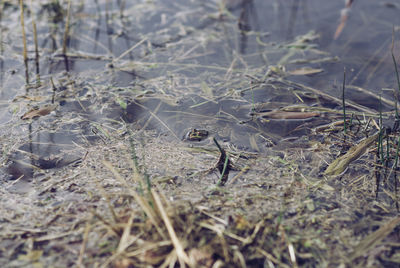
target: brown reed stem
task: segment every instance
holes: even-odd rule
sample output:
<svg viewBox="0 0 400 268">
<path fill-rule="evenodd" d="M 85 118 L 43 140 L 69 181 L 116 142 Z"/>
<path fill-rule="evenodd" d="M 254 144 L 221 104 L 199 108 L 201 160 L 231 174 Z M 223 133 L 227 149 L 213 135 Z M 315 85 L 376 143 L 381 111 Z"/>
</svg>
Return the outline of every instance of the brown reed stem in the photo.
<svg viewBox="0 0 400 268">
<path fill-rule="evenodd" d="M 26 70 L 25 71 L 26 77 L 26 81 L 27 85 L 29 83 L 28 66 L 27 46 L 26 40 L 26 36 L 24 22 L 24 15 L 23 0 L 21 0 L 19 1 L 20 5 L 20 11 L 21 13 L 20 18 L 22 31 L 23 43 L 23 56 Z"/>
<path fill-rule="evenodd" d="M 67 45 L 69 37 L 69 30 L 70 18 L 71 0 L 68 0 L 67 15 L 66 25 L 64 34 L 63 47 L 63 55 L 66 55 L 67 49 Z"/>
<path fill-rule="evenodd" d="M 27 61 L 27 49 L 26 36 L 24 24 L 24 15 L 23 0 L 21 0 L 19 1 L 20 5 L 20 13 L 21 11 L 20 19 L 22 31 L 23 42 L 24 50 L 23 48 L 23 53 L 24 61 Z"/>
<path fill-rule="evenodd" d="M 35 51 L 35 61 L 36 69 L 37 83 L 40 84 L 40 78 L 39 73 L 40 75 L 39 58 L 39 50 L 38 45 L 37 30 L 35 16 L 32 16 L 32 22 L 34 39 Z M 31 0 L 31 7 L 32 5 L 33 0 Z"/>
</svg>

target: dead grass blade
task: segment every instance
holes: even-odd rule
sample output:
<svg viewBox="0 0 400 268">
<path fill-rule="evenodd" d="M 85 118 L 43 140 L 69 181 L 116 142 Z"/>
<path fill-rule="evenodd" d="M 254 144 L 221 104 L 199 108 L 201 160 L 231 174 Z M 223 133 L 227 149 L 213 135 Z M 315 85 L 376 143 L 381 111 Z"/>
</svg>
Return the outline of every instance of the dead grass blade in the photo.
<svg viewBox="0 0 400 268">
<path fill-rule="evenodd" d="M 212 224 L 205 222 L 201 222 L 199 225 L 204 228 L 208 229 L 216 233 L 220 241 L 221 246 L 222 250 L 222 254 L 226 262 L 230 262 L 231 259 L 229 255 L 228 245 L 224 237 L 224 234 L 226 228 L 224 225 L 220 224 Z M 245 240 L 240 237 L 235 235 L 232 237 L 231 235 L 231 238 L 236 239 L 241 242 Z M 225 233 L 228 237 L 230 233 Z"/>
<path fill-rule="evenodd" d="M 332 162 L 325 171 L 324 174 L 330 176 L 335 176 L 339 175 L 345 171 L 350 163 L 357 159 L 363 154 L 364 154 L 368 147 L 373 144 L 378 137 L 379 136 L 379 132 L 376 133 L 370 137 L 365 139 L 358 144 L 349 149 L 349 151 L 344 155 L 343 155 Z"/>
<path fill-rule="evenodd" d="M 97 182 L 96 181 L 96 185 L 100 193 L 106 201 L 108 207 L 115 223 L 119 222 L 118 221 L 118 218 L 113 207 L 110 199 L 108 194 L 106 192 L 104 188 Z M 92 174 L 93 177 L 96 177 L 94 176 L 96 175 Z M 90 172 L 93 173 L 93 171 Z"/>
<path fill-rule="evenodd" d="M 337 28 L 335 32 L 334 37 L 335 40 L 339 37 L 343 30 L 346 24 L 348 17 L 349 12 L 352 4 L 353 0 L 346 0 L 345 7 L 345 8 L 341 10 L 341 14 L 340 23 Z"/>
<path fill-rule="evenodd" d="M 324 70 L 320 68 L 315 68 L 306 67 L 298 69 L 297 69 L 290 71 L 288 71 L 289 74 L 294 75 L 312 75 L 320 73 L 324 71 Z"/>
<path fill-rule="evenodd" d="M 86 248 L 86 247 L 88 240 L 90 231 L 92 227 L 92 226 L 89 220 L 87 223 L 86 221 L 86 225 L 84 230 L 83 239 L 79 255 L 76 266 L 79 267 L 83 267 L 82 262 L 83 262 L 83 258 Z"/>
<path fill-rule="evenodd" d="M 292 112 L 277 110 L 273 111 L 260 113 L 257 114 L 260 115 L 264 118 L 271 119 L 297 119 L 299 120 L 311 118 L 320 116 L 320 112 Z"/>
<path fill-rule="evenodd" d="M 297 88 L 301 88 L 305 90 L 313 93 L 329 100 L 340 105 L 342 105 L 342 99 L 335 97 L 323 92 L 322 91 L 308 86 L 299 83 L 288 81 L 286 81 L 282 84 L 289 86 Z M 350 107 L 369 114 L 376 114 L 376 111 L 369 108 L 348 100 L 346 100 L 346 107 Z"/>
<path fill-rule="evenodd" d="M 152 205 L 154 204 L 154 200 L 149 200 L 135 192 L 132 187 L 128 185 L 124 178 L 121 177 L 121 176 L 109 162 L 105 161 L 103 161 L 103 163 L 113 174 L 118 181 L 127 188 L 130 193 L 138 203 L 144 212 L 149 218 L 152 223 L 155 227 L 160 235 L 165 239 L 167 239 L 167 237 L 163 231 L 160 225 L 160 219 L 158 214 L 158 210 L 157 212 Z"/>
<path fill-rule="evenodd" d="M 147 38 L 143 38 L 143 39 L 124 52 L 118 57 L 117 58 L 113 60 L 113 64 L 114 64 L 124 57 L 128 54 L 133 50 L 139 46 L 146 41 L 147 41 Z"/>
<path fill-rule="evenodd" d="M 349 258 L 349 262 L 350 262 L 361 256 L 365 255 L 369 250 L 376 246 L 387 236 L 400 224 L 400 216 L 399 216 L 392 219 L 388 222 L 382 226 L 376 231 L 370 234 L 365 238 L 355 247 L 353 252 L 350 256 Z"/>
<path fill-rule="evenodd" d="M 117 260 L 120 256 L 124 254 L 128 248 L 130 246 L 136 242 L 141 236 L 142 232 L 134 236 L 130 235 L 130 234 L 135 213 L 134 211 L 131 211 L 131 214 L 129 218 L 127 223 L 125 225 L 124 230 L 120 238 L 120 240 L 116 252 L 111 256 L 103 263 L 102 267 L 109 267 L 109 264 Z"/>
<path fill-rule="evenodd" d="M 26 120 L 35 118 L 47 115 L 54 111 L 57 107 L 59 105 L 53 104 L 51 105 L 47 105 L 41 108 L 37 109 L 33 109 L 25 113 L 21 118 L 22 120 Z"/>
<path fill-rule="evenodd" d="M 138 236 L 132 237 L 130 234 L 131 229 L 135 213 L 134 211 L 131 211 L 131 214 L 129 219 L 125 227 L 122 235 L 117 249 L 117 253 L 121 253 L 127 249 L 130 245 L 138 239 Z"/>
<path fill-rule="evenodd" d="M 142 128 L 143 130 L 147 127 L 151 120 L 153 118 L 160 122 L 175 138 L 179 139 L 179 138 L 175 133 L 161 118 L 157 116 L 157 113 L 161 106 L 162 102 L 160 101 L 156 108 L 155 107 L 154 112 L 145 106 L 137 102 L 135 102 L 135 104 L 146 110 L 147 110 L 150 115 L 149 119 L 146 122 Z"/>
<path fill-rule="evenodd" d="M 180 267 L 185 267 L 185 264 L 189 265 L 189 267 L 194 267 L 194 265 L 185 252 L 183 247 L 177 236 L 169 218 L 161 202 L 161 200 L 158 194 L 152 188 L 151 192 L 156 205 L 166 227 L 177 254 L 178 259 L 180 264 Z"/>
</svg>

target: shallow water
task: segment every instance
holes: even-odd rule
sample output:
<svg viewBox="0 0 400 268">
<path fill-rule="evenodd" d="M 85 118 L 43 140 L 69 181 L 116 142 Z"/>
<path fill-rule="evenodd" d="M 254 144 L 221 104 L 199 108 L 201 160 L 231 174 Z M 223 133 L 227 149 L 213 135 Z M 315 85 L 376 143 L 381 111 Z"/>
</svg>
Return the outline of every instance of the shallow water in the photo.
<svg viewBox="0 0 400 268">
<path fill-rule="evenodd" d="M 14 170 L 22 160 L 42 170 L 40 162 L 60 158 L 76 161 L 85 156 L 82 147 L 91 146 L 89 140 L 102 140 L 106 133 L 122 127 L 124 120 L 137 129 L 153 128 L 174 139 L 180 139 L 192 128 L 204 128 L 219 139 L 231 144 L 241 150 L 262 152 L 265 148 L 275 145 L 283 138 L 305 136 L 313 127 L 333 121 L 336 115 L 327 117 L 325 112 L 319 116 L 301 119 L 282 119 L 254 116 L 254 112 L 261 113 L 295 105 L 341 110 L 340 104 L 296 85 L 284 83 L 282 79 L 300 83 L 340 99 L 344 68 L 346 68 L 347 99 L 363 106 L 369 111 L 379 111 L 379 94 L 392 101 L 396 80 L 390 51 L 393 25 L 397 37 L 400 23 L 398 12 L 400 7 L 397 2 L 365 0 L 354 2 L 342 33 L 334 40 L 344 5 L 343 1 L 318 0 L 300 1 L 246 0 L 238 1 L 82 1 L 73 4 L 67 56 L 61 55 L 65 28 L 66 4 L 59 9 L 35 3 L 25 15 L 29 61 L 27 76 L 22 56 L 22 41 L 18 7 L 4 3 L 0 21 L 1 53 L 0 64 L 0 131 L 3 137 L 3 162 L 7 170 Z M 53 102 L 59 106 L 49 115 L 23 122 L 19 117 L 35 107 L 40 107 Z M 39 64 L 35 65 L 35 50 L 32 29 L 33 17 L 37 25 L 39 52 Z M 302 68 L 321 69 L 317 74 L 291 75 Z M 15 179 L 24 174 L 27 178 L 33 174 L 33 168 L 22 172 L 6 172 Z M 390 105 L 383 103 L 383 110 L 393 109 Z M 55 163 L 48 168 L 59 167 L 64 161 Z M 394 50 L 398 57 L 399 45 L 397 40 Z"/>
</svg>

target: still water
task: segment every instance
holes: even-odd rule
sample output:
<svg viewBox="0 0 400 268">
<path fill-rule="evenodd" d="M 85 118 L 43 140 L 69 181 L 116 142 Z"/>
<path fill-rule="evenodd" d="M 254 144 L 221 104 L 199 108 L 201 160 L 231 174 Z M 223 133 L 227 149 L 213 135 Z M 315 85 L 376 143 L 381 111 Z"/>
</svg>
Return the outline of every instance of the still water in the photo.
<svg viewBox="0 0 400 268">
<path fill-rule="evenodd" d="M 174 139 L 180 139 L 192 128 L 204 128 L 221 140 L 232 143 L 237 149 L 260 152 L 287 137 L 299 138 L 307 134 L 312 128 L 333 121 L 332 117 L 321 116 L 290 119 L 272 117 L 270 112 L 295 105 L 341 110 L 340 104 L 334 98 L 341 99 L 344 68 L 346 72 L 346 99 L 368 112 L 378 112 L 380 95 L 384 112 L 392 110 L 396 80 L 391 53 L 392 37 L 394 32 L 394 56 L 399 59 L 400 1 L 367 0 L 350 2 L 325 0 L 280 1 L 276 0 L 138 1 L 73 1 L 70 11 L 69 32 L 65 34 L 68 7 L 66 2 L 39 1 L 25 6 L 25 25 L 28 61 L 26 69 L 23 58 L 23 44 L 19 6 L 8 1 L 1 3 L 0 34 L 0 130 L 2 142 L 4 176 L 16 179 L 22 176 L 29 177 L 46 169 L 76 164 L 84 157 L 84 147 L 102 141 L 107 129 L 115 129 L 118 121 L 126 122 L 136 129 L 151 128 Z M 57 106 L 52 113 L 23 121 L 20 117 L 35 109 L 41 109 L 49 104 Z M 37 27 L 37 54 L 35 43 L 33 24 Z M 62 50 L 65 43 L 67 54 Z"/>
</svg>

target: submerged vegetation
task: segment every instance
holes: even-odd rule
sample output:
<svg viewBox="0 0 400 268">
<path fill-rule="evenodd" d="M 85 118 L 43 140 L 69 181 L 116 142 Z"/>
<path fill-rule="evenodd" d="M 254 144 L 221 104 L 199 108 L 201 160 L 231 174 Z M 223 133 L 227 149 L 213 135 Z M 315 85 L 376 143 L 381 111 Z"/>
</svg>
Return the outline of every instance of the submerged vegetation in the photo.
<svg viewBox="0 0 400 268">
<path fill-rule="evenodd" d="M 7 1 L 0 1 L 1 75 L 1 103 L 0 132 L 2 141 L 0 203 L 0 267 L 34 266 L 125 267 L 392 267 L 400 266 L 400 180 L 398 176 L 400 136 L 398 106 L 400 87 L 395 41 L 389 55 L 384 55 L 377 65 L 383 66 L 390 61 L 385 78 L 374 64 L 381 47 L 368 60 L 344 59 L 325 51 L 321 44 L 326 40 L 320 29 L 296 28 L 295 20 L 302 5 L 287 6 L 279 1 L 127 1 L 123 0 L 107 1 Z M 355 8 L 352 1 L 347 1 L 339 23 L 330 28 L 329 40 L 352 39 L 345 31 L 349 26 L 349 8 Z M 361 76 L 368 82 L 397 81 L 398 89 L 387 88 L 377 93 L 358 85 Z M 283 39 L 279 30 L 263 28 L 287 14 L 288 28 Z M 340 5 L 318 0 L 321 11 L 332 10 L 336 20 L 340 16 Z M 270 17 L 258 18 L 256 8 L 271 11 Z M 328 81 L 338 80 L 345 64 L 342 87 Z M 394 7 L 386 5 L 379 7 L 388 12 Z M 396 25 L 393 29 L 393 41 L 399 29 Z M 341 46 L 351 48 L 350 42 Z"/>
</svg>

